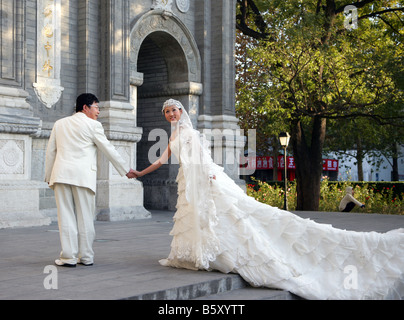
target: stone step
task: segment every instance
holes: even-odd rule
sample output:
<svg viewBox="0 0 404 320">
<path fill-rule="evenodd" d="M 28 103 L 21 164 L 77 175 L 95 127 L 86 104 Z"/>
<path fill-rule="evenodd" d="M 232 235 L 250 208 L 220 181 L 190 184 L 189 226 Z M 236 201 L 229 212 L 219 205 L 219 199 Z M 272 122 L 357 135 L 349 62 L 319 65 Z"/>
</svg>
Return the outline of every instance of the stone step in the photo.
<svg viewBox="0 0 404 320">
<path fill-rule="evenodd" d="M 161 290 L 144 293 L 128 297 L 122 300 L 191 300 L 219 294 L 226 293 L 245 288 L 249 285 L 238 275 L 234 274 L 223 274 L 223 276 L 209 280 L 207 280 L 200 282 L 191 283 L 176 287 L 168 288 Z"/>
<path fill-rule="evenodd" d="M 266 288 L 253 288 L 238 275 L 234 274 L 224 274 L 223 277 L 215 279 L 187 284 L 181 286 L 155 291 L 142 293 L 122 299 L 123 300 L 209 300 L 296 300 L 300 298 L 286 291 Z"/>
<path fill-rule="evenodd" d="M 247 287 L 238 289 L 216 294 L 200 297 L 194 300 L 230 300 L 234 301 L 243 300 L 247 301 L 256 300 L 254 301 L 263 300 L 301 300 L 301 298 L 289 292 L 282 290 L 271 289 L 265 288 L 260 288 Z"/>
</svg>

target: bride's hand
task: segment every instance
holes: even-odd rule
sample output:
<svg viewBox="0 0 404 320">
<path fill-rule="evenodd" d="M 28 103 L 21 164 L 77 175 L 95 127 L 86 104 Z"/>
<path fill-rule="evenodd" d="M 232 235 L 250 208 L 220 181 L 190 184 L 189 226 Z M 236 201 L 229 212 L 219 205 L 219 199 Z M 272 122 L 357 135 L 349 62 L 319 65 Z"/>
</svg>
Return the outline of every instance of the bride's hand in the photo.
<svg viewBox="0 0 404 320">
<path fill-rule="evenodd" d="M 135 176 L 136 174 L 136 178 L 138 178 L 144 175 L 140 172 L 135 170 L 134 171 Z"/>
<path fill-rule="evenodd" d="M 141 172 L 135 171 L 137 170 L 130 169 L 130 171 L 125 175 L 130 179 L 138 178 L 140 173 Z"/>
</svg>

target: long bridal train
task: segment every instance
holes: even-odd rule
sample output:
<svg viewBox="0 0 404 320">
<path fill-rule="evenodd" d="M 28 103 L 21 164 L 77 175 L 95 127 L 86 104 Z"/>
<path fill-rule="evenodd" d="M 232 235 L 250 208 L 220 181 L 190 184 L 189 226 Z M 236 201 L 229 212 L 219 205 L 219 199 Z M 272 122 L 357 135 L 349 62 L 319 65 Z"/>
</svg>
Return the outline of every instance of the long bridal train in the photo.
<svg viewBox="0 0 404 320">
<path fill-rule="evenodd" d="M 175 126 L 170 144 L 170 148 L 180 162 L 180 167 L 177 178 L 178 186 L 177 210 L 174 217 L 174 225 L 170 234 L 173 236 L 169 257 L 160 261 L 162 265 L 180 268 L 208 270 L 216 270 L 226 273 L 232 272 L 239 274 L 252 285 L 286 290 L 306 299 L 401 299 L 404 295 L 404 229 L 398 229 L 385 233 L 347 231 L 299 217 L 292 213 L 261 203 L 250 197 L 212 161 L 207 144 L 199 132 L 193 129 L 187 113 L 184 109 L 181 118 Z"/>
</svg>

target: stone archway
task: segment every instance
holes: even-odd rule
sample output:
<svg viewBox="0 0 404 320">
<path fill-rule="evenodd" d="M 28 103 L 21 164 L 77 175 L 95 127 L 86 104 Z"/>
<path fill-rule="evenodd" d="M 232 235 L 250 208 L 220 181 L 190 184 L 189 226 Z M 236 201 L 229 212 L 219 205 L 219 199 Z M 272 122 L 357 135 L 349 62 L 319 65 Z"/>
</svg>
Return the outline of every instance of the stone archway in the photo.
<svg viewBox="0 0 404 320">
<path fill-rule="evenodd" d="M 180 19 L 173 14 L 160 10 L 152 10 L 134 21 L 131 31 L 130 42 L 131 40 L 130 65 L 130 74 L 131 80 L 137 81 L 138 77 L 138 57 L 141 45 L 147 36 L 155 32 L 160 32 L 167 33 L 173 37 L 181 47 L 186 58 L 188 69 L 188 73 L 187 77 L 188 81 L 199 83 L 201 82 L 201 58 L 195 41 L 191 33 Z"/>
<path fill-rule="evenodd" d="M 150 165 L 149 151 L 156 143 L 156 139 L 148 141 L 150 131 L 157 129 L 162 129 L 167 133 L 166 137 L 158 137 L 160 145 L 167 145 L 170 127 L 161 114 L 161 108 L 165 99 L 174 98 L 181 101 L 190 114 L 196 127 L 199 107 L 199 97 L 202 93 L 201 74 L 201 59 L 196 43 L 192 35 L 180 19 L 171 13 L 159 10 L 152 10 L 134 21 L 131 34 L 130 70 L 131 88 L 131 100 L 137 115 L 137 123 L 143 130 L 142 140 L 138 144 L 136 160 L 138 169 L 142 169 Z M 178 167 L 174 165 L 167 165 L 142 179 L 144 190 L 144 203 L 146 208 L 154 209 L 175 210 L 177 192 L 175 180 L 177 173 Z"/>
</svg>

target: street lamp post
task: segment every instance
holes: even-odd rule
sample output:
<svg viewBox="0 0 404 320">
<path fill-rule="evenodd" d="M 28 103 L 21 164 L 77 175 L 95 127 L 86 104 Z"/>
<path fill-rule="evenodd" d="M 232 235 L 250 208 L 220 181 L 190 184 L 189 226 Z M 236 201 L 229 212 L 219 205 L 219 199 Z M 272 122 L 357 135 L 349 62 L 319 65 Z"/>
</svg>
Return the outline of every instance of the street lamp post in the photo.
<svg viewBox="0 0 404 320">
<path fill-rule="evenodd" d="M 286 149 L 287 149 L 289 143 L 290 137 L 289 133 L 285 132 L 281 132 L 279 136 L 279 140 L 281 145 L 284 149 L 284 186 L 285 190 L 284 195 L 284 210 L 288 210 L 287 197 L 287 153 Z"/>
</svg>

